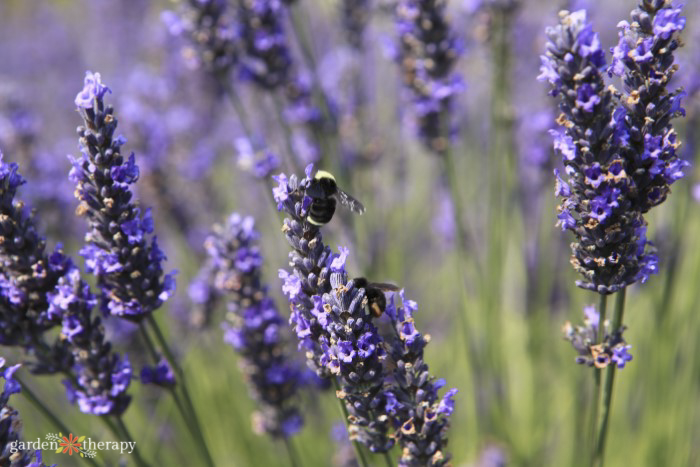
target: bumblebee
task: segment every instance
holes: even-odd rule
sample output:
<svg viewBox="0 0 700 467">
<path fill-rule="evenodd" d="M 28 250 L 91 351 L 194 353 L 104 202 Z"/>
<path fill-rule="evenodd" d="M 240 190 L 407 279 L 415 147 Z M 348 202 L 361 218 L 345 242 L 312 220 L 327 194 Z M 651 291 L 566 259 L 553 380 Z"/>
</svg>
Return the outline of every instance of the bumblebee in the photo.
<svg viewBox="0 0 700 467">
<path fill-rule="evenodd" d="M 376 317 L 380 317 L 385 311 L 387 303 L 385 295 L 385 292 L 395 292 L 400 289 L 395 285 L 386 283 L 376 283 L 370 282 L 365 278 L 359 277 L 352 280 L 354 284 L 357 287 L 366 289 L 365 290 L 367 301 L 367 308 L 370 314 Z"/>
<path fill-rule="evenodd" d="M 305 194 L 310 197 L 312 201 L 307 218 L 308 222 L 313 225 L 320 226 L 329 222 L 333 217 L 336 207 L 336 199 L 342 205 L 348 208 L 353 212 L 359 214 L 363 214 L 365 210 L 363 204 L 338 187 L 334 176 L 326 171 L 318 170 L 305 190 Z"/>
</svg>

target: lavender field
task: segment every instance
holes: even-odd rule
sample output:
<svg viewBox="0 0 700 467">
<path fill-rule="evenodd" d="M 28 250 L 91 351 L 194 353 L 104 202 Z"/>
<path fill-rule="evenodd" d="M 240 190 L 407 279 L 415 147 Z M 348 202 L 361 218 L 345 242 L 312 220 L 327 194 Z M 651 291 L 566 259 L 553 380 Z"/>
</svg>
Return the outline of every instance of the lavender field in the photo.
<svg viewBox="0 0 700 467">
<path fill-rule="evenodd" d="M 0 443 L 0 466 L 470 466 L 700 466 L 700 172 L 695 168 L 700 122 L 700 3 L 661 0 L 178 0 L 0 0 Z"/>
</svg>

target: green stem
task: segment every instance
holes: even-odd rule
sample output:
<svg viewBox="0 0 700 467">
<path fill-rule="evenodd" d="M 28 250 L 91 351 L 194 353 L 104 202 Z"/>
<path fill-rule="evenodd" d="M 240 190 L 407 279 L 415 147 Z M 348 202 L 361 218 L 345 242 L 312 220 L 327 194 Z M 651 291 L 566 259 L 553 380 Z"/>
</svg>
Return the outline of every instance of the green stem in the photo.
<svg viewBox="0 0 700 467">
<path fill-rule="evenodd" d="M 51 422 L 60 433 L 72 433 L 62 421 L 47 407 L 41 401 L 17 375 L 14 375 L 14 379 L 21 385 L 21 394 Z M 92 458 L 85 458 L 90 464 L 96 467 L 98 465 Z"/>
<path fill-rule="evenodd" d="M 275 92 L 270 93 L 275 109 L 275 114 L 279 126 L 283 132 L 284 141 L 288 156 L 286 159 L 288 167 L 287 166 L 288 171 L 293 171 L 296 173 L 302 172 L 298 166 L 299 158 L 294 149 L 292 137 L 292 130 L 284 116 L 284 107 L 279 97 Z"/>
<path fill-rule="evenodd" d="M 115 416 L 114 418 L 118 427 L 129 442 L 135 439 L 130 433 L 126 425 L 122 420 L 121 416 Z M 148 465 L 142 458 L 139 451 L 138 446 L 135 446 L 133 452 L 136 463 L 139 467 L 147 467 Z"/>
<path fill-rule="evenodd" d="M 360 467 L 368 467 L 369 465 L 366 459 L 361 447 L 357 441 L 351 440 L 352 445 L 355 453 L 356 459 Z M 339 398 L 337 398 L 340 408 L 344 423 L 345 423 L 349 434 L 350 432 L 349 426 L 349 421 L 348 419 L 349 415 L 346 407 L 344 401 Z M 330 377 L 333 382 L 336 394 L 340 391 L 340 387 L 338 382 L 335 377 Z"/>
<path fill-rule="evenodd" d="M 168 363 L 178 377 L 178 385 L 182 390 L 185 403 L 185 409 L 181 412 L 185 418 L 184 413 L 187 412 L 191 423 L 186 423 L 190 432 L 199 442 L 201 452 L 204 456 L 207 464 L 213 467 L 215 465 L 202 431 L 202 426 L 199 420 L 190 396 L 183 370 L 178 366 L 173 354 L 166 341 L 157 323 L 150 313 L 147 317 L 148 323 L 153 330 L 159 345 Z M 171 392 L 180 410 L 182 410 L 182 406 L 176 395 L 174 388 Z"/>
<path fill-rule="evenodd" d="M 603 394 L 602 419 L 597 438 L 594 464 L 603 467 L 604 463 L 604 455 L 612 401 L 615 372 L 616 368 L 615 364 L 611 362 L 606 369 L 606 376 Z M 611 330 L 612 334 L 622 326 L 624 310 L 626 289 L 622 289 L 616 296 L 615 307 Z"/>
<path fill-rule="evenodd" d="M 302 465 L 299 460 L 298 454 L 291 440 L 287 437 L 283 437 L 283 441 L 285 445 L 288 455 L 290 462 L 291 467 L 301 467 Z"/>
<path fill-rule="evenodd" d="M 394 463 L 391 457 L 389 452 L 388 451 L 383 453 L 383 457 L 387 466 L 388 467 L 393 467 L 394 465 Z"/>
<path fill-rule="evenodd" d="M 601 393 L 602 370 L 598 368 L 594 368 L 594 397 L 591 405 L 592 411 L 590 426 L 590 452 L 594 453 L 596 445 L 596 431 L 598 427 L 599 410 Z M 607 308 L 607 294 L 600 294 L 599 305 L 599 321 L 598 328 L 596 332 L 596 344 L 601 344 L 605 338 L 604 333 Z M 595 463 L 595 456 L 591 456 L 591 464 Z"/>
</svg>

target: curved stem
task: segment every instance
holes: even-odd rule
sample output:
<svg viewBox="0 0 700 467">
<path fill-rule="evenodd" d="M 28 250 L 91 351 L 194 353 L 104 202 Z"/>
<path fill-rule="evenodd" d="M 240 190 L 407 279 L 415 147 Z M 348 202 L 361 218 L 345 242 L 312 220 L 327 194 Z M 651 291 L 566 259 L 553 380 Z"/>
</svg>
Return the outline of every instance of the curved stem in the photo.
<svg viewBox="0 0 700 467">
<path fill-rule="evenodd" d="M 611 408 L 615 373 L 616 367 L 611 361 L 606 370 L 606 376 L 603 394 L 602 419 L 598 433 L 596 446 L 595 459 L 595 465 L 603 467 L 604 463 L 604 455 Z M 624 310 L 626 289 L 622 289 L 616 296 L 616 300 L 611 332 L 616 332 L 622 325 Z"/>
<path fill-rule="evenodd" d="M 369 465 L 365 457 L 361 447 L 357 441 L 351 440 L 352 445 L 355 453 L 356 459 L 360 467 L 368 467 Z M 347 427 L 349 422 L 348 417 L 349 415 L 346 407 L 344 401 L 336 397 L 339 404 L 343 420 Z M 335 377 L 331 377 L 336 393 L 340 390 L 339 384 Z M 348 428 L 348 432 L 350 431 Z"/>
</svg>

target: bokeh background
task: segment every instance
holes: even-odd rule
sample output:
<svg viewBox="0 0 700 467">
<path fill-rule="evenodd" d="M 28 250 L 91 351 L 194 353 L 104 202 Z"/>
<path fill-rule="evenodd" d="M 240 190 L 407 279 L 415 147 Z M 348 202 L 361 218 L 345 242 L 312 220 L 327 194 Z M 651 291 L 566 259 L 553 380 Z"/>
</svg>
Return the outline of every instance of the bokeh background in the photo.
<svg viewBox="0 0 700 467">
<path fill-rule="evenodd" d="M 301 0 L 297 6 L 316 57 L 317 71 L 312 73 L 293 39 L 291 43 L 299 72 L 318 82 L 335 103 L 342 143 L 338 164 L 345 189 L 366 204 L 365 216 L 340 215 L 323 231 L 329 246 L 351 246 L 350 269 L 373 279 L 398 284 L 419 304 L 418 328 L 432 337 L 426 355 L 432 373 L 460 390 L 448 437 L 454 465 L 498 466 L 584 465 L 587 413 L 592 390 L 592 371 L 574 363 L 575 352 L 562 338 L 561 328 L 565 321 L 580 322 L 583 305 L 596 302 L 596 295 L 574 287 L 576 276 L 569 264 L 569 236 L 557 230 L 552 168 L 558 165 L 547 130 L 555 127 L 556 107 L 537 78 L 545 26 L 556 24 L 558 9 L 587 9 L 606 49 L 617 42 L 617 22 L 627 18 L 635 0 L 609 2 L 524 0 L 511 11 L 513 2 L 450 0 L 448 8 L 451 25 L 465 50 L 456 65 L 466 89 L 455 98 L 454 119 L 459 132 L 453 144 L 460 198 L 470 257 L 466 285 L 457 274 L 456 234 L 450 194 L 439 158 L 427 152 L 416 138 L 397 67 L 390 56 L 396 40 L 391 1 L 374 0 L 362 50 L 355 50 L 345 42 L 338 0 Z M 76 215 L 67 154 L 78 155 L 76 126 L 81 123 L 73 102 L 86 70 L 101 72 L 129 151 L 134 151 L 143 176 L 136 187 L 142 206 L 152 206 L 168 269 L 178 269 L 178 293 L 157 315 L 184 367 L 206 438 L 218 466 L 288 465 L 283 446 L 253 432 L 250 419 L 254 409 L 231 347 L 224 343 L 219 325 L 226 310 L 220 306 L 209 326 L 198 326 L 197 306 L 188 290 L 206 256 L 202 244 L 210 226 L 233 211 L 254 216 L 261 234 L 266 277 L 283 315 L 289 312 L 276 271 L 287 263 L 287 246 L 264 184 L 246 170 L 247 156 L 237 143 L 243 132 L 232 106 L 203 71 L 193 66 L 183 40 L 169 34 L 160 13 L 177 5 L 164 0 L 1 0 L 0 5 L 0 147 L 7 161 L 17 161 L 27 181 L 19 196 L 33 206 L 50 247 L 60 241 L 75 258 L 87 225 Z M 628 291 L 627 337 L 635 360 L 618 373 L 607 452 L 609 466 L 700 466 L 700 306 L 700 193 L 695 165 L 700 113 L 700 10 L 695 2 L 688 2 L 676 83 L 687 87 L 686 118 L 676 121 L 690 169 L 664 205 L 649 215 L 649 236 L 660 250 L 660 274 Z M 145 457 L 156 465 L 198 465 L 197 452 L 172 404 L 158 389 L 132 384 L 134 401 L 124 417 Z M 304 391 L 300 398 L 307 425 L 294 441 L 305 466 L 342 465 L 349 447 L 337 425 L 342 422 L 333 391 Z M 59 377 L 33 377 L 23 378 L 74 432 L 100 440 L 112 439 L 101 423 L 67 403 Z M 242 83 L 238 90 L 255 128 L 279 155 L 287 151 L 272 99 Z M 24 420 L 24 438 L 31 440 L 56 430 L 19 395 L 12 400 Z M 107 325 L 116 349 L 127 353 L 137 368 L 144 352 L 131 329 Z M 293 141 L 300 168 L 319 157 L 305 129 L 294 128 Z M 46 451 L 44 460 L 62 465 L 80 465 L 78 460 Z M 131 461 L 103 451 L 98 457 L 108 465 Z M 13 362 L 22 357 L 4 348 L 1 354 Z M 357 106 L 358 88 L 364 97 Z"/>
</svg>

